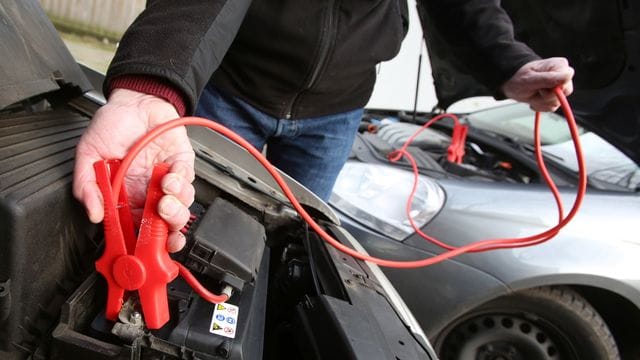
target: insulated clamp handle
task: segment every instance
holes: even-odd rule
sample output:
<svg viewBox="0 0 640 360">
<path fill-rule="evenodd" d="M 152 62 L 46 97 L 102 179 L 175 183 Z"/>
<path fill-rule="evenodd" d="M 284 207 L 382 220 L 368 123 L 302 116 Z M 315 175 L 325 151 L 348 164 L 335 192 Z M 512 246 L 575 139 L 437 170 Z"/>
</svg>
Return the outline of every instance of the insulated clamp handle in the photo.
<svg viewBox="0 0 640 360">
<path fill-rule="evenodd" d="M 168 226 L 157 212 L 158 203 L 163 195 L 160 181 L 169 170 L 169 165 L 164 163 L 155 165 L 149 182 L 144 210 L 138 237 L 136 241 L 125 188 L 120 189 L 117 205 L 113 200 L 112 178 L 120 166 L 120 160 L 104 160 L 94 163 L 97 184 L 103 196 L 104 204 L 104 222 L 105 249 L 102 256 L 96 262 L 96 269 L 107 281 L 108 290 L 105 317 L 115 322 L 121 309 L 126 291 L 138 290 L 144 316 L 148 329 L 159 329 L 169 320 L 169 312 L 166 285 L 178 276 L 178 267 L 170 258 L 166 248 L 166 243 L 168 236 Z"/>
<path fill-rule="evenodd" d="M 167 284 L 176 278 L 179 272 L 178 267 L 169 256 L 166 247 L 169 229 L 167 224 L 160 216 L 157 211 L 158 203 L 164 194 L 161 187 L 161 179 L 169 172 L 169 164 L 162 163 L 155 166 L 149 183 L 144 211 L 134 256 L 142 262 L 146 271 L 146 279 L 138 289 L 144 317 L 148 328 L 153 329 L 159 328 L 169 320 L 169 310 L 167 296 Z"/>
</svg>

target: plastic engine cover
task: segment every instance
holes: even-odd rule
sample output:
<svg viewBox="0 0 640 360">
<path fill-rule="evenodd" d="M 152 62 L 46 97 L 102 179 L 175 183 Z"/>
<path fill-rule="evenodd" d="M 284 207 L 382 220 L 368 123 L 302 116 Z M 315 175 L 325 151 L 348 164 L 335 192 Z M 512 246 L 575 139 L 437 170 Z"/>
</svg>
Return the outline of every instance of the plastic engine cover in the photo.
<svg viewBox="0 0 640 360">
<path fill-rule="evenodd" d="M 185 264 L 193 271 L 227 283 L 237 289 L 242 289 L 245 283 L 253 281 L 257 272 L 265 245 L 266 236 L 264 226 L 251 216 L 228 201 L 221 198 L 216 198 L 197 225 L 193 238 L 187 246 Z"/>
</svg>

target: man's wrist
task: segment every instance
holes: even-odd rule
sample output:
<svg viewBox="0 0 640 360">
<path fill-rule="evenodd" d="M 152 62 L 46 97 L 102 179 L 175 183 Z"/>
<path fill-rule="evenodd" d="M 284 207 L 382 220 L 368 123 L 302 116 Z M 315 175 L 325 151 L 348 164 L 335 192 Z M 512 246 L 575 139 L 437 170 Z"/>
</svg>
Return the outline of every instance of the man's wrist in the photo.
<svg viewBox="0 0 640 360">
<path fill-rule="evenodd" d="M 182 94 L 167 82 L 159 78 L 145 75 L 121 75 L 110 81 L 110 91 L 117 89 L 126 89 L 155 96 L 165 100 L 173 105 L 180 116 L 184 116 L 186 113 L 186 106 Z"/>
</svg>

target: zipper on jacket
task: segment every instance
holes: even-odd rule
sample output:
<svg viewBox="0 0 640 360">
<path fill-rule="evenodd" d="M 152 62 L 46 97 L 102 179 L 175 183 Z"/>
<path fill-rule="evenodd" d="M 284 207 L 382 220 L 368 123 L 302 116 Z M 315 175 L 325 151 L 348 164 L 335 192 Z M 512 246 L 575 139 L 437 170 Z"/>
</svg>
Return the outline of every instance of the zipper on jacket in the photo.
<svg viewBox="0 0 640 360">
<path fill-rule="evenodd" d="M 317 59 L 312 69 L 311 75 L 306 83 L 293 97 L 286 108 L 284 118 L 287 119 L 291 119 L 294 106 L 301 93 L 311 88 L 318 78 L 320 72 L 327 62 L 329 53 L 337 32 L 337 22 L 335 18 L 337 0 L 328 1 L 329 12 L 324 23 L 324 26 L 322 30 L 322 37 L 320 41 L 320 50 Z"/>
</svg>

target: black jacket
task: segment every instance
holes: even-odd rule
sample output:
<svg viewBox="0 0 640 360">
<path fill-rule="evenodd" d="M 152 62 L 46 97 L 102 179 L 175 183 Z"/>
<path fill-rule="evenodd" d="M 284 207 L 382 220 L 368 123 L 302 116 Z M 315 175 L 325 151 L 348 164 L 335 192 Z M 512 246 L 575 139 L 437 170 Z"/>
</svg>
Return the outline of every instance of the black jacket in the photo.
<svg viewBox="0 0 640 360">
<path fill-rule="evenodd" d="M 408 28 L 407 0 L 229 0 L 149 0 L 146 9 L 126 32 L 107 74 L 105 92 L 110 88 L 109 83 L 114 77 L 133 74 L 159 77 L 169 82 L 183 94 L 188 113 L 193 112 L 199 96 L 209 79 L 223 91 L 237 96 L 268 114 L 282 118 L 302 118 L 320 116 L 354 109 L 365 105 L 371 94 L 376 77 L 375 65 L 395 57 Z M 486 85 L 495 87 L 511 76 L 520 66 L 536 57 L 530 49 L 514 41 L 510 21 L 499 5 L 499 0 L 431 0 L 431 10 L 438 19 L 442 19 L 444 32 L 451 41 L 474 47 L 484 60 L 473 68 L 482 74 Z"/>
</svg>

